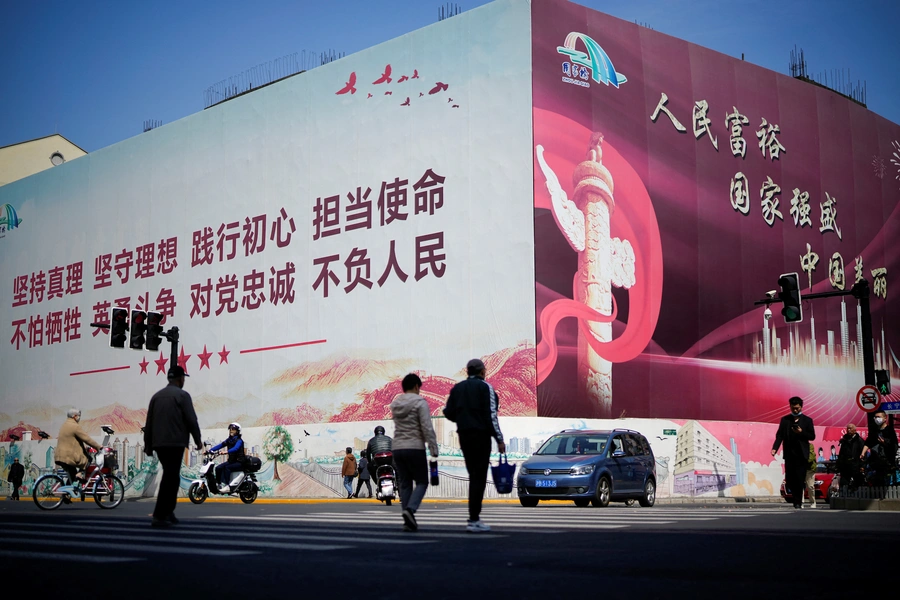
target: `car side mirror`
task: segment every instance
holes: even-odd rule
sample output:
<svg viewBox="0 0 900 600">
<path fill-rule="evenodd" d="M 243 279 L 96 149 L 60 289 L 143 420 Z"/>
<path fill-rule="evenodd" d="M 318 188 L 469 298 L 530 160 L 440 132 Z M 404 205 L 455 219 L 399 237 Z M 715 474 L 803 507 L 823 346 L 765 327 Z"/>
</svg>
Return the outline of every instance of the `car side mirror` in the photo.
<svg viewBox="0 0 900 600">
<path fill-rule="evenodd" d="M 612 455 L 614 458 L 623 457 L 625 456 L 625 454 L 623 450 L 615 450 Z"/>
</svg>

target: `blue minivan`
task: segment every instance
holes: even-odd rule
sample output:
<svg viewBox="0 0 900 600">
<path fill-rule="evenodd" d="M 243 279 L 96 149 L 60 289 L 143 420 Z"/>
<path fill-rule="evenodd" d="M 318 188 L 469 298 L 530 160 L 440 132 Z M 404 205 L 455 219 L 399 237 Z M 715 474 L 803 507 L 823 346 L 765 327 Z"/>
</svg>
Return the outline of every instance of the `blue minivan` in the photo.
<svg viewBox="0 0 900 600">
<path fill-rule="evenodd" d="M 579 507 L 590 505 L 604 507 L 611 501 L 638 501 L 643 508 L 653 506 L 656 498 L 656 481 L 655 460 L 650 444 L 640 432 L 624 429 L 608 430 L 564 430 L 552 436 L 528 459 L 520 466 L 517 487 L 520 504 L 527 507 L 537 506 L 540 500 L 572 500 Z"/>
</svg>

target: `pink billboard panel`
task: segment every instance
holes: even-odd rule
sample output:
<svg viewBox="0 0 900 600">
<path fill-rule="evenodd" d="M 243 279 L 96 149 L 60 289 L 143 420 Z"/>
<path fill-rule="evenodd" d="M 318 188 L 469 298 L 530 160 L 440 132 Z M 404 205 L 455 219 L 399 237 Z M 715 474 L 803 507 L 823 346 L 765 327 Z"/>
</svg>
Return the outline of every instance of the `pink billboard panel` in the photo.
<svg viewBox="0 0 900 600">
<path fill-rule="evenodd" d="M 788 397 L 798 395 L 807 400 L 805 410 L 820 426 L 865 422 L 854 396 L 863 383 L 860 306 L 852 296 L 803 301 L 803 321 L 786 325 L 778 302 L 771 305 L 771 319 L 754 302 L 777 290 L 780 274 L 798 272 L 802 294 L 849 290 L 862 277 L 869 283 L 876 367 L 900 376 L 896 354 L 900 339 L 897 299 L 889 293 L 888 276 L 899 267 L 900 128 L 840 94 L 567 2 L 542 0 L 532 3 L 536 322 L 538 411 L 541 416 L 638 417 L 775 422 L 785 411 Z"/>
</svg>

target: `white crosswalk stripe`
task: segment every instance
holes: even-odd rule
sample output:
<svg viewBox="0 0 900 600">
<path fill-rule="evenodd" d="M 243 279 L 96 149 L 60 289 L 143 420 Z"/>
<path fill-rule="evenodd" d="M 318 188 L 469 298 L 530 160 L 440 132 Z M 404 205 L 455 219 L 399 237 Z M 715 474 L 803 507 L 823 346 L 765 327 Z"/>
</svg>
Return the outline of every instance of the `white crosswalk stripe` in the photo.
<svg viewBox="0 0 900 600">
<path fill-rule="evenodd" d="M 781 509 L 761 509 L 752 513 L 745 509 L 736 510 L 718 509 L 703 512 L 689 509 L 595 509 L 567 507 L 528 508 L 518 507 L 485 507 L 482 511 L 481 516 L 484 521 L 499 528 L 491 533 L 541 530 L 545 533 L 575 529 L 619 529 L 635 526 L 654 526 L 678 523 L 696 523 L 735 519 L 743 520 L 764 514 L 791 514 Z M 258 522 L 359 527 L 364 526 L 395 526 L 400 523 L 399 511 L 386 507 L 379 509 L 348 512 L 325 511 L 302 514 L 273 514 L 262 516 L 202 517 L 211 520 L 225 519 L 249 522 Z M 465 506 L 445 508 L 436 508 L 424 506 L 417 512 L 416 517 L 422 532 L 429 527 L 462 527 L 468 517 L 468 510 Z"/>
</svg>

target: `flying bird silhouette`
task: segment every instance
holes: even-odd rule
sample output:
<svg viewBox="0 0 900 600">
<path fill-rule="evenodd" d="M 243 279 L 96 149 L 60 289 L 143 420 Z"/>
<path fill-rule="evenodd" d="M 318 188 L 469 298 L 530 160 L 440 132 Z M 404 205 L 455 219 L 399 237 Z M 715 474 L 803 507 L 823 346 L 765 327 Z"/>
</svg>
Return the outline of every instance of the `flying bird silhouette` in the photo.
<svg viewBox="0 0 900 600">
<path fill-rule="evenodd" d="M 410 106 L 410 99 L 408 96 L 405 101 L 399 106 Z"/>
<path fill-rule="evenodd" d="M 349 79 L 343 88 L 336 92 L 336 95 L 340 95 L 348 93 L 355 94 L 356 90 L 355 86 L 356 82 L 356 72 L 351 72 Z"/>
<path fill-rule="evenodd" d="M 386 95 L 392 95 L 392 91 L 387 91 L 383 94 Z"/>
<path fill-rule="evenodd" d="M 419 77 L 417 69 L 414 69 L 413 76 L 412 75 L 411 79 L 418 79 Z"/>
<path fill-rule="evenodd" d="M 310 436 L 311 434 L 307 431 L 305 429 L 303 430 L 305 435 L 306 436 Z"/>
<path fill-rule="evenodd" d="M 424 95 L 424 93 L 420 92 L 419 95 L 419 97 L 423 97 Z"/>
<path fill-rule="evenodd" d="M 431 95 L 447 90 L 449 86 L 441 82 L 436 82 L 435 86 L 428 92 L 430 96 Z"/>
<path fill-rule="evenodd" d="M 408 76 L 404 75 L 398 79 L 398 83 L 401 83 L 406 81 L 410 78 Z"/>
<path fill-rule="evenodd" d="M 459 108 L 460 106 L 461 105 L 455 104 L 450 108 Z"/>
<path fill-rule="evenodd" d="M 374 96 L 370 93 L 368 93 L 367 97 L 368 98 L 366 99 L 371 98 Z"/>
<path fill-rule="evenodd" d="M 383 83 L 390 83 L 392 80 L 391 75 L 392 69 L 390 64 L 387 64 L 381 77 L 372 83 L 375 85 Z"/>
<path fill-rule="evenodd" d="M 448 97 L 448 103 L 453 102 L 453 99 Z"/>
</svg>

